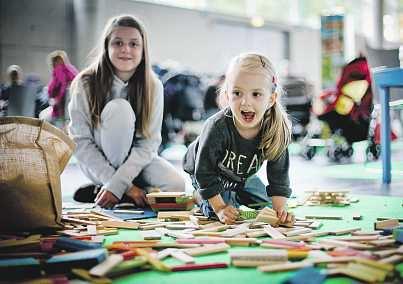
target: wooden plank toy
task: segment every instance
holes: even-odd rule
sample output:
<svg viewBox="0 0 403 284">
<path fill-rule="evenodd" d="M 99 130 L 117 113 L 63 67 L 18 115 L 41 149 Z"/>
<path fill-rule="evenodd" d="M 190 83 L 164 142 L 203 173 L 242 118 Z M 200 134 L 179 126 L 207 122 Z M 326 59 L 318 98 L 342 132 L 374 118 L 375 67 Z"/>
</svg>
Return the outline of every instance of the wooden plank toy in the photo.
<svg viewBox="0 0 403 284">
<path fill-rule="evenodd" d="M 153 192 L 146 195 L 148 202 L 151 208 L 155 211 L 170 211 L 187 210 L 191 210 L 194 204 L 193 197 L 188 195 L 184 192 Z"/>
</svg>

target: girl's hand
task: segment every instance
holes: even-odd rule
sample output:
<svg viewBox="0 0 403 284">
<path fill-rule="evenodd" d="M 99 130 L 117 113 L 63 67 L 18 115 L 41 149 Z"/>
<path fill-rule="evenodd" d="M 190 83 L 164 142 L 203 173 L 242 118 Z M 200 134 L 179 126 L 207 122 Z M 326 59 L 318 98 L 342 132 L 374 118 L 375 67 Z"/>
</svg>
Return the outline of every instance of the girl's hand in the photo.
<svg viewBox="0 0 403 284">
<path fill-rule="evenodd" d="M 219 219 L 222 223 L 229 224 L 234 224 L 237 219 L 239 216 L 239 211 L 232 206 L 230 205 L 226 205 L 226 206 L 216 212 L 216 214 Z"/>
<path fill-rule="evenodd" d="M 289 212 L 284 208 L 281 208 L 276 210 L 277 214 L 278 219 L 279 217 L 279 222 L 282 223 L 294 223 L 295 221 L 295 217 L 293 213 Z"/>
<path fill-rule="evenodd" d="M 279 222 L 282 223 L 296 222 L 295 221 L 295 217 L 291 212 L 287 212 L 286 208 L 287 198 L 282 196 L 273 196 L 272 199 L 273 208 L 277 213 L 277 217 L 279 218 Z"/>
<path fill-rule="evenodd" d="M 97 194 L 97 195 L 95 199 L 95 204 L 100 206 L 100 207 L 109 209 L 119 202 L 119 200 L 114 194 L 107 190 L 103 189 Z"/>
<path fill-rule="evenodd" d="M 132 199 L 134 204 L 139 207 L 142 208 L 146 207 L 148 205 L 148 201 L 146 197 L 145 192 L 140 188 L 134 185 L 125 193 L 125 194 Z"/>
</svg>

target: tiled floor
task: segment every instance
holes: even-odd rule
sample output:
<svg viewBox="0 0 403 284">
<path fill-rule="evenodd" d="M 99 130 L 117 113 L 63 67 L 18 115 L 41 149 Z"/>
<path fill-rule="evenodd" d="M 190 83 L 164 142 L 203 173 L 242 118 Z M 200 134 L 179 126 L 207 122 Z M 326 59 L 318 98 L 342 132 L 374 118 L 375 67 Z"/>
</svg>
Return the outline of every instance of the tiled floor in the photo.
<svg viewBox="0 0 403 284">
<path fill-rule="evenodd" d="M 324 153 L 320 153 L 311 161 L 307 161 L 291 150 L 290 165 L 291 163 L 290 174 L 291 185 L 294 195 L 299 196 L 304 190 L 315 189 L 349 189 L 351 193 L 359 194 L 380 195 L 386 195 L 403 197 L 403 155 L 403 145 L 401 141 L 399 147 L 392 147 L 392 183 L 389 185 L 382 185 L 381 180 L 381 167 L 380 162 L 366 164 L 360 147 L 355 147 L 356 152 L 354 154 L 352 163 L 340 165 L 330 163 Z M 78 186 L 90 182 L 82 173 L 74 159 L 70 162 L 61 176 L 63 199 L 65 201 L 71 201 L 73 193 Z M 174 150 L 165 155 L 171 161 L 187 180 L 187 191 L 191 193 L 192 189 L 190 181 L 186 174 L 181 168 L 181 162 L 180 158 L 183 154 L 183 146 L 176 151 Z M 263 166 L 258 175 L 265 181 L 264 170 Z"/>
</svg>

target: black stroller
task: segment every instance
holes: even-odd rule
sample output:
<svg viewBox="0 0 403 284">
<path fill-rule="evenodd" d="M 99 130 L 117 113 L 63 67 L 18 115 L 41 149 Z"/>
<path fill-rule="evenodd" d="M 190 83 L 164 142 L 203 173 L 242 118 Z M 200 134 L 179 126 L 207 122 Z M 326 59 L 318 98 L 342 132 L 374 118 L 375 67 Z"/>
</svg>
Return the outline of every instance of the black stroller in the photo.
<svg viewBox="0 0 403 284">
<path fill-rule="evenodd" d="M 168 143 L 173 141 L 178 133 L 183 130 L 184 122 L 191 121 L 197 121 L 201 120 L 204 112 L 203 103 L 204 92 L 200 78 L 196 75 L 189 72 L 181 72 L 169 71 L 161 77 L 162 82 L 164 86 L 164 115 L 162 127 L 162 147 L 164 148 Z M 196 136 L 194 138 L 190 132 L 187 136 L 185 133 L 184 142 L 186 144 L 191 142 Z"/>
</svg>

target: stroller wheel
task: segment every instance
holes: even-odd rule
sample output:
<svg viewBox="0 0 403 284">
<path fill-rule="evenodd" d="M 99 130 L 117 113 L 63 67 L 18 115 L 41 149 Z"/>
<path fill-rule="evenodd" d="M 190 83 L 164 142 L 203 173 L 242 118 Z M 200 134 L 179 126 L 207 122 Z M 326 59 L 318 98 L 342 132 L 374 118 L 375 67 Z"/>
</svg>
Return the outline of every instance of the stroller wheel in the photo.
<svg viewBox="0 0 403 284">
<path fill-rule="evenodd" d="M 335 147 L 330 147 L 327 152 L 327 155 L 332 162 L 336 162 L 336 163 L 340 162 L 343 157 L 344 157 L 343 149 L 341 147 L 337 147 L 337 146 Z"/>
<path fill-rule="evenodd" d="M 352 146 L 350 146 L 344 151 L 343 155 L 344 153 L 344 157 L 345 157 L 349 158 L 353 156 L 354 151 Z"/>
<path fill-rule="evenodd" d="M 310 160 L 315 156 L 316 152 L 316 147 L 314 146 L 305 146 L 302 151 L 301 154 L 306 160 Z"/>
<path fill-rule="evenodd" d="M 379 144 L 371 143 L 367 146 L 366 152 L 366 156 L 368 161 L 373 161 L 378 160 L 381 153 L 381 148 Z"/>
</svg>

